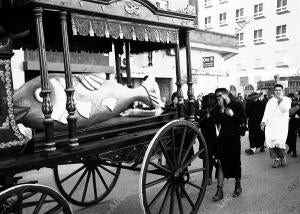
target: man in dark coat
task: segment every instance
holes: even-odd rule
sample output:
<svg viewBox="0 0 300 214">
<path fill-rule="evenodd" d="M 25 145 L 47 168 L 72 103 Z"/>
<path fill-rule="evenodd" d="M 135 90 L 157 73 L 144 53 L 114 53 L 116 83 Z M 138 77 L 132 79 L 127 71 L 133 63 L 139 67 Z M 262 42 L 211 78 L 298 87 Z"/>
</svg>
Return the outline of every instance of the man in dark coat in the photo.
<svg viewBox="0 0 300 214">
<path fill-rule="evenodd" d="M 235 100 L 235 98 L 224 88 L 218 88 L 215 92 L 217 99 L 219 107 L 219 111 L 220 112 L 216 113 L 215 120 L 219 131 L 218 140 L 219 166 L 218 179 L 218 186 L 217 191 L 213 198 L 213 201 L 220 201 L 223 197 L 223 190 L 222 190 L 224 178 L 235 178 L 235 188 L 232 196 L 237 197 L 241 194 L 242 190 L 241 183 L 241 160 L 240 156 L 241 152 L 240 129 L 241 124 L 245 123 L 245 112 L 243 107 L 241 103 Z"/>
<path fill-rule="evenodd" d="M 258 98 L 263 94 L 261 93 L 254 92 L 248 96 L 248 101 L 246 105 L 246 113 L 248 120 L 249 136 L 250 148 L 245 150 L 247 154 L 251 155 L 255 153 L 256 149 L 260 149 L 261 153 L 265 151 L 264 146 L 265 136 L 263 131 L 261 130 L 260 125 L 261 120 L 262 120 L 265 109 L 266 104 Z"/>
</svg>

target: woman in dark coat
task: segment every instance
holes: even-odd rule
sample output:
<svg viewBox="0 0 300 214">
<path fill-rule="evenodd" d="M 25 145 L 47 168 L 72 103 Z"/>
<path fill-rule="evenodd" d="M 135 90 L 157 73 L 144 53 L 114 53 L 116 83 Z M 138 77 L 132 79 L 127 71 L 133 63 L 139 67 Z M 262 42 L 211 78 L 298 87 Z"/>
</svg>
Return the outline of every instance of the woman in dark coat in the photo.
<svg viewBox="0 0 300 214">
<path fill-rule="evenodd" d="M 240 157 L 241 151 L 240 130 L 241 124 L 245 123 L 245 112 L 243 107 L 241 103 L 235 100 L 233 96 L 224 88 L 218 88 L 215 92 L 218 101 L 219 107 L 219 112 L 216 114 L 215 121 L 219 131 L 218 140 L 218 150 L 220 161 L 220 165 L 218 175 L 218 186 L 217 191 L 213 198 L 214 201 L 220 201 L 223 197 L 223 190 L 222 190 L 224 178 L 235 178 L 235 188 L 232 196 L 237 197 L 241 194 L 242 190 L 241 183 L 240 184 L 241 176 L 241 161 Z"/>
<path fill-rule="evenodd" d="M 216 173 L 218 170 L 218 164 L 215 159 L 216 155 L 217 147 L 217 139 L 215 123 L 214 117 L 217 103 L 216 97 L 214 93 L 210 93 L 210 94 L 204 96 L 202 101 L 202 105 L 201 109 L 197 118 L 199 118 L 198 122 L 201 129 L 201 131 L 206 142 L 208 151 L 209 169 L 209 174 L 208 185 L 212 185 L 212 173 L 214 165 L 216 169 Z"/>
<path fill-rule="evenodd" d="M 257 150 L 255 149 L 260 149 L 261 153 L 265 151 L 264 146 L 265 136 L 264 131 L 261 130 L 260 124 L 263 117 L 266 105 L 263 101 L 259 100 L 259 97 L 263 94 L 261 93 L 254 92 L 248 96 L 248 100 L 246 106 L 246 113 L 248 120 L 249 136 L 250 148 L 245 150 L 246 153 L 250 155 L 255 154 L 253 153 Z"/>
</svg>

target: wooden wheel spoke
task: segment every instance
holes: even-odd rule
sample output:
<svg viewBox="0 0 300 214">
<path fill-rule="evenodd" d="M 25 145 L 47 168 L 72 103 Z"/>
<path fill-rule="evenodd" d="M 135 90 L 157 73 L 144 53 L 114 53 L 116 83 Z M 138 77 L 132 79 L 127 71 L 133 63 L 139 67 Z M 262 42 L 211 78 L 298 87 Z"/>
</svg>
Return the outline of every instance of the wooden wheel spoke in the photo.
<svg viewBox="0 0 300 214">
<path fill-rule="evenodd" d="M 84 164 L 83 166 L 79 168 L 73 172 L 72 173 L 61 180 L 59 181 L 62 183 L 70 178 L 79 172 L 86 167 L 85 166 Z"/>
<path fill-rule="evenodd" d="M 163 213 L 163 212 L 165 208 L 166 201 L 167 201 L 170 195 L 170 189 L 174 187 L 170 186 L 172 185 L 168 186 L 168 188 L 164 198 L 162 204 L 160 208 L 159 214 Z"/>
<path fill-rule="evenodd" d="M 47 196 L 46 194 L 42 194 L 34 210 L 33 214 L 38 214 L 41 208 L 44 203 L 45 200 Z"/>
<path fill-rule="evenodd" d="M 191 174 L 199 172 L 204 171 L 207 169 L 205 168 L 196 168 L 198 169 L 193 169 L 187 172 L 187 173 Z"/>
<path fill-rule="evenodd" d="M 88 187 L 90 178 L 91 172 L 92 171 L 88 170 L 88 174 L 86 179 L 85 186 L 83 192 L 82 198 L 81 200 L 83 203 L 86 196 L 86 194 Z"/>
<path fill-rule="evenodd" d="M 173 173 L 172 172 L 171 170 L 165 167 L 152 162 L 149 162 L 149 164 L 157 168 L 158 169 L 160 169 L 165 172 L 169 174 Z"/>
<path fill-rule="evenodd" d="M 93 183 L 94 197 L 95 201 L 98 197 L 97 194 L 97 187 L 95 174 L 95 170 L 92 171 Z"/>
<path fill-rule="evenodd" d="M 190 158 L 185 164 L 183 161 L 184 165 L 182 168 L 187 168 L 198 156 L 199 158 L 199 154 L 200 154 L 205 150 L 203 149 L 200 150 L 195 154 L 191 157 L 193 158 Z"/>
<path fill-rule="evenodd" d="M 170 176 L 166 176 L 162 178 L 156 180 L 148 183 L 145 185 L 147 189 L 148 188 L 150 187 L 158 184 L 168 180 L 171 178 L 171 174 Z"/>
<path fill-rule="evenodd" d="M 172 186 L 171 195 L 170 201 L 170 205 L 169 214 L 173 214 L 174 210 L 174 204 L 175 190 L 176 186 Z"/>
<path fill-rule="evenodd" d="M 193 202 L 186 191 L 183 185 L 180 185 L 180 188 L 182 192 L 183 192 L 185 197 L 186 197 L 192 208 L 193 210 L 195 207 L 195 206 Z"/>
<path fill-rule="evenodd" d="M 202 187 L 193 183 L 189 181 L 188 183 L 187 181 L 188 184 L 202 191 L 204 189 Z"/>
<path fill-rule="evenodd" d="M 180 186 L 176 186 L 176 196 L 178 203 L 179 210 L 180 214 L 181 214 L 185 213 L 183 211 L 183 207 L 180 194 L 179 187 Z"/>
<path fill-rule="evenodd" d="M 23 201 L 26 200 L 31 197 L 35 195 L 36 194 L 38 193 L 35 192 L 31 192 L 27 194 L 22 196 L 22 197 L 19 199 Z"/>
<path fill-rule="evenodd" d="M 61 212 L 62 210 L 63 212 L 63 207 L 62 207 L 59 205 L 56 206 L 52 208 L 46 212 L 44 213 L 47 214 L 57 214 Z"/>
<path fill-rule="evenodd" d="M 95 168 L 96 171 L 98 175 L 106 189 L 107 191 L 109 189 L 106 182 L 103 177 L 98 168 Z"/>
<path fill-rule="evenodd" d="M 162 142 L 160 141 L 159 140 L 159 145 L 164 155 L 166 160 L 171 167 L 173 170 L 174 168 L 174 166 L 168 154 L 167 153 L 167 152 Z"/>
<path fill-rule="evenodd" d="M 164 185 L 156 195 L 153 200 L 149 203 L 149 208 L 152 209 L 150 208 L 154 205 L 161 195 L 170 184 L 168 183 L 170 182 L 166 182 Z"/>
<path fill-rule="evenodd" d="M 111 175 L 116 176 L 116 173 L 113 172 L 105 167 L 101 165 L 98 165 L 98 167 L 99 167 L 111 174 Z"/>
<path fill-rule="evenodd" d="M 173 162 L 175 166 L 176 168 L 177 166 L 177 162 L 175 152 L 176 143 L 175 132 L 174 128 L 172 128 L 171 131 L 172 135 L 171 133 L 172 137 L 171 150 L 172 150 Z"/>
<path fill-rule="evenodd" d="M 182 136 L 180 143 L 180 148 L 178 156 L 178 166 L 180 164 L 181 156 L 182 156 L 182 152 L 183 148 L 186 135 L 187 131 L 187 127 L 184 127 L 183 133 Z"/>
<path fill-rule="evenodd" d="M 81 176 L 78 180 L 76 184 L 74 186 L 70 193 L 68 194 L 70 198 L 73 194 L 74 192 L 75 191 L 82 180 L 87 172 L 87 169 L 85 169 L 85 170 Z"/>
<path fill-rule="evenodd" d="M 185 153 L 181 162 L 182 165 L 185 161 L 185 160 L 187 157 L 189 153 L 193 147 L 194 142 L 197 136 L 196 134 L 195 134 L 192 140 L 191 140 L 189 145 Z"/>
</svg>

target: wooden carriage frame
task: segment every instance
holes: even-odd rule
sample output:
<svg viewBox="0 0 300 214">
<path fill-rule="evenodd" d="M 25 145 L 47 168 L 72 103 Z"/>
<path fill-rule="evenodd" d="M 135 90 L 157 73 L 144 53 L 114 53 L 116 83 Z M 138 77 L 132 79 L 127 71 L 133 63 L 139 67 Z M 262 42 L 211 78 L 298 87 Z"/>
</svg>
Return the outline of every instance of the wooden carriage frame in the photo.
<svg viewBox="0 0 300 214">
<path fill-rule="evenodd" d="M 187 11 L 176 12 L 157 8 L 151 2 L 139 0 L 33 0 L 27 1 L 19 0 L 17 1 L 4 1 L 0 6 L 1 18 L 9 14 L 11 18 L 1 22 L 4 27 L 4 32 L 1 36 L 4 45 L 0 46 L 0 63 L 3 67 L 6 75 L 11 78 L 11 64 L 12 50 L 19 47 L 37 49 L 39 54 L 41 85 L 41 94 L 43 101 L 42 109 L 44 116 L 44 131 L 35 135 L 24 151 L 23 147 L 25 143 L 24 138 L 15 127 L 15 136 L 18 132 L 17 145 L 2 143 L 2 153 L 10 153 L 16 146 L 22 150 L 21 154 L 3 158 L 0 162 L 0 175 L 5 179 L 0 179 L 0 184 L 4 190 L 0 193 L 0 202 L 7 205 L 5 209 L 20 210 L 26 207 L 26 199 L 41 193 L 41 198 L 30 203 L 37 211 L 41 209 L 42 205 L 49 202 L 44 198 L 50 197 L 56 204 L 50 213 L 72 213 L 71 209 L 62 196 L 55 191 L 45 186 L 30 184 L 17 185 L 16 174 L 43 167 L 53 168 L 56 184 L 62 195 L 70 202 L 76 205 L 85 206 L 94 204 L 104 199 L 112 190 L 119 176 L 121 168 L 141 171 L 140 184 L 140 195 L 142 208 L 145 213 L 154 213 L 159 212 L 151 210 L 156 206 L 161 214 L 166 208 L 169 213 L 186 213 L 183 203 L 183 197 L 189 206 L 188 213 L 197 213 L 205 193 L 208 175 L 208 161 L 206 144 L 197 126 L 194 115 L 194 97 L 192 88 L 191 55 L 189 36 L 189 32 L 194 29 L 195 16 Z M 125 43 L 126 51 L 126 65 L 127 86 L 131 87 L 130 61 L 129 52 L 139 52 L 175 48 L 176 80 L 178 99 L 177 111 L 150 118 L 137 120 L 123 120 L 116 123 L 104 122 L 88 129 L 78 130 L 76 126 L 75 105 L 73 97 L 74 92 L 70 62 L 70 43 L 74 44 L 73 38 L 78 36 L 79 40 L 74 39 L 77 44 L 82 41 L 89 40 L 93 37 L 102 38 L 98 41 L 113 41 L 115 52 L 117 81 L 121 82 L 120 67 L 120 43 Z M 46 49 L 58 47 L 63 53 L 63 60 L 65 73 L 68 119 L 68 133 L 54 133 L 48 76 Z M 184 108 L 179 51 L 181 47 L 185 47 L 186 51 L 188 96 L 187 108 Z M 59 21 L 57 27 L 61 29 L 61 40 L 55 43 L 45 41 L 45 19 L 49 18 L 51 24 L 54 15 Z M 24 28 L 16 23 L 24 17 L 17 15 L 21 12 L 25 16 L 31 15 L 35 27 L 20 33 Z M 62 178 L 60 169 L 60 165 L 81 164 L 77 170 Z M 76 184 L 72 186 L 71 193 L 66 190 L 63 183 L 80 171 L 80 177 Z M 84 189 L 78 200 L 72 195 L 84 177 L 86 178 Z M 89 187 L 89 181 L 93 184 L 92 188 L 94 196 L 91 200 L 84 201 Z M 95 177 L 101 180 L 105 191 L 97 192 Z M 150 188 L 157 186 L 162 189 L 150 200 Z M 185 184 L 194 187 L 195 200 L 185 188 Z M 158 153 L 164 156 L 165 163 L 153 162 Z M 203 160 L 201 167 L 196 164 L 196 168 L 189 169 L 200 156 Z M 112 176 L 109 181 L 105 180 L 99 169 L 102 169 Z M 199 184 L 192 183 L 191 178 L 196 172 L 199 179 Z M 162 176 L 149 182 L 149 174 Z M 16 195 L 20 196 L 12 205 L 8 202 Z M 155 205 L 160 197 L 164 197 L 161 205 Z M 132 165 L 122 165 L 123 161 L 133 163 Z M 142 167 L 135 167 L 143 160 Z M 196 142 L 199 147 L 193 152 Z M 10 122 L 15 123 L 12 115 Z M 4 210 L 0 206 L 0 212 Z M 84 48 L 79 45 L 78 49 Z M 9 87 L 12 88 L 11 81 Z"/>
</svg>

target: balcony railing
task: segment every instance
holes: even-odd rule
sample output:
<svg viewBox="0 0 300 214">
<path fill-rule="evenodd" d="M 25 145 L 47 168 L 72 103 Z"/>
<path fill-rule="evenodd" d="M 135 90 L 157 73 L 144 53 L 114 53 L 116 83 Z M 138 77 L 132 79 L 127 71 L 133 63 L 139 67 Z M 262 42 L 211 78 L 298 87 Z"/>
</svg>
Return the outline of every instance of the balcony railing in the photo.
<svg viewBox="0 0 300 214">
<path fill-rule="evenodd" d="M 276 9 L 276 13 L 278 14 L 280 14 L 284 13 L 289 12 L 287 6 L 281 6 L 283 7 L 279 7 Z"/>
</svg>

